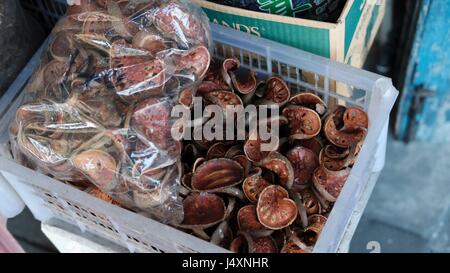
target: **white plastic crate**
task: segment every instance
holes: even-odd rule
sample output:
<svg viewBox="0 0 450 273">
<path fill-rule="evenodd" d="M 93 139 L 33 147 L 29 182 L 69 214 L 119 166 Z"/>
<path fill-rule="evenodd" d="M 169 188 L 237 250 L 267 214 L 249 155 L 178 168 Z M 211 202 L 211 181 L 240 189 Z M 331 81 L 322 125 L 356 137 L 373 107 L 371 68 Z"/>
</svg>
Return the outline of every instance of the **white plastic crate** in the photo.
<svg viewBox="0 0 450 273">
<path fill-rule="evenodd" d="M 356 105 L 365 109 L 368 113 L 370 120 L 369 130 L 362 149 L 347 181 L 330 215 L 327 223 L 314 249 L 315 252 L 329 252 L 346 251 L 351 238 L 378 176 L 383 166 L 386 144 L 388 116 L 398 94 L 390 79 L 342 64 L 299 50 L 217 25 L 212 25 L 213 37 L 215 44 L 215 57 L 221 58 L 235 56 L 239 58 L 244 66 L 268 75 L 277 70 L 293 90 L 304 88 L 311 90 L 322 96 L 327 103 L 338 102 L 345 105 Z M 38 63 L 38 52 L 0 102 L 0 171 L 19 194 L 38 220 L 47 221 L 53 218 L 60 219 L 126 247 L 131 251 L 142 252 L 221 252 L 228 251 L 183 232 L 121 208 L 109 204 L 67 185 L 15 163 L 11 158 L 8 145 L 8 127 L 20 102 L 22 88 Z M 352 97 L 343 97 L 330 90 L 331 81 L 338 81 L 352 90 Z M 298 70 L 310 72 L 315 76 L 316 84 L 311 84 L 303 80 Z"/>
</svg>

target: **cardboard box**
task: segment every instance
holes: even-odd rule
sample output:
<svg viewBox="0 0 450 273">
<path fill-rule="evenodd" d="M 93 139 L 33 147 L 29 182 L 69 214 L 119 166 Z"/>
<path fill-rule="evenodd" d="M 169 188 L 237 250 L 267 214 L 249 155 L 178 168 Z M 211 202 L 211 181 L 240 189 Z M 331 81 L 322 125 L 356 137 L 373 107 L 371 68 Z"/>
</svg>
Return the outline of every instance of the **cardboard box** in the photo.
<svg viewBox="0 0 450 273">
<path fill-rule="evenodd" d="M 336 23 L 332 23 L 295 18 L 252 11 L 226 6 L 203 0 L 192 0 L 197 4 L 202 7 L 211 22 L 219 24 L 295 47 L 300 49 L 360 68 L 362 67 L 374 40 L 385 13 L 385 0 L 347 0 L 339 18 Z M 349 97 L 353 95 L 352 87 L 335 81 L 329 81 L 329 88 L 343 96 Z M 323 77 L 318 78 L 313 74 L 302 70 L 303 77 L 309 82 L 324 87 Z"/>
<path fill-rule="evenodd" d="M 385 0 L 348 0 L 337 22 L 331 23 L 288 17 L 253 11 L 222 5 L 203 0 L 192 0 L 202 7 L 212 22 L 263 37 L 313 53 L 338 61 L 361 67 L 371 46 L 384 14 Z"/>
</svg>

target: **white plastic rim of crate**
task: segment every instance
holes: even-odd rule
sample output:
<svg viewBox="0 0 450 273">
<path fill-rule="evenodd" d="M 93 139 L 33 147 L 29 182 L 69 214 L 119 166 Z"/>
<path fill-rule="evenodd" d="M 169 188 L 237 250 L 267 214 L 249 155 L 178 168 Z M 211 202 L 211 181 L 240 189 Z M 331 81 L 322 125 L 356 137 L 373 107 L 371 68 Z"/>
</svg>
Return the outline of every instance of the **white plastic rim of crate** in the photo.
<svg viewBox="0 0 450 273">
<path fill-rule="evenodd" d="M 127 249 L 101 237 L 100 237 L 88 232 L 82 232 L 78 227 L 57 219 L 51 219 L 50 221 L 42 222 L 41 225 L 41 230 L 58 250 L 63 253 L 124 253 L 128 252 Z"/>
<path fill-rule="evenodd" d="M 25 204 L 20 197 L 16 192 L 12 186 L 8 183 L 6 178 L 0 172 L 0 217 L 7 218 L 12 218 L 16 216 L 22 212 L 25 206 Z"/>
<path fill-rule="evenodd" d="M 374 166 L 372 170 L 374 172 L 380 172 L 384 168 L 386 156 L 386 151 L 388 138 L 389 124 L 389 119 L 385 122 L 385 126 L 382 131 L 379 138 L 378 143 L 377 149 L 375 155 L 375 161 L 376 159 Z"/>
</svg>

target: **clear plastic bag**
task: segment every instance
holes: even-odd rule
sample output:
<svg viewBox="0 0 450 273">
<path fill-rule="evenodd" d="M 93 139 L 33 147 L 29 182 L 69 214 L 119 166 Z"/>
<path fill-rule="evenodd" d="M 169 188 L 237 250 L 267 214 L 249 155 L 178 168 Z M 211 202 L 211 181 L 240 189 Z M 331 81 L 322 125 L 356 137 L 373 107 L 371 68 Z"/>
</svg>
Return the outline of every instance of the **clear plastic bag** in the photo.
<svg viewBox="0 0 450 273">
<path fill-rule="evenodd" d="M 180 99 L 180 94 L 185 90 L 191 90 L 201 81 L 209 66 L 211 42 L 208 20 L 200 9 L 180 0 L 82 0 L 80 5 L 69 6 L 67 15 L 58 23 L 52 32 L 48 48 L 25 90 L 24 100 L 10 129 L 11 145 L 15 159 L 26 165 L 61 180 L 77 183 L 88 180 L 123 206 L 148 215 L 164 223 L 177 224 L 183 220 L 183 208 L 177 191 L 182 170 L 180 162 L 181 143 L 173 139 L 170 132 L 173 122 L 170 111 Z"/>
</svg>

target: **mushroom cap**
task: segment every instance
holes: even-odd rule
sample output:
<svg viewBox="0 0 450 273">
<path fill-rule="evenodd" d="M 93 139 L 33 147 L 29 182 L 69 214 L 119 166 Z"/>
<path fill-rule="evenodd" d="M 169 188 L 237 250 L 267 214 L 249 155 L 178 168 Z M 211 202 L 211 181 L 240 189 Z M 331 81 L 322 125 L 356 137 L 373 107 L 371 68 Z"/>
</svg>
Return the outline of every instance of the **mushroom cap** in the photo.
<svg viewBox="0 0 450 273">
<path fill-rule="evenodd" d="M 183 204 L 184 214 L 184 218 L 180 226 L 184 228 L 206 228 L 214 225 L 220 222 L 225 218 L 226 214 L 226 207 L 223 199 L 216 195 L 211 193 L 204 192 L 196 193 L 191 194 L 183 200 Z"/>
<path fill-rule="evenodd" d="M 248 244 L 246 238 L 242 235 L 237 236 L 239 237 L 234 238 L 230 245 L 230 251 L 237 253 L 245 253 L 247 250 L 248 252 Z"/>
<path fill-rule="evenodd" d="M 294 222 L 297 216 L 298 212 L 297 207 L 294 201 L 288 198 L 289 196 L 287 191 L 283 187 L 276 185 L 272 185 L 265 188 L 261 193 L 258 200 L 257 207 L 257 215 L 260 223 L 264 226 L 270 229 L 275 230 L 281 229 L 288 226 Z"/>
<path fill-rule="evenodd" d="M 138 48 L 142 48 L 148 51 L 154 55 L 159 52 L 166 49 L 166 46 L 163 38 L 158 34 L 154 31 L 144 30 L 138 31 L 132 40 L 132 44 L 133 46 Z"/>
<path fill-rule="evenodd" d="M 241 94 L 247 94 L 251 93 L 255 90 L 257 86 L 257 82 L 256 75 L 255 71 L 244 68 L 239 68 L 233 71 L 229 71 L 230 78 L 233 85 L 236 90 L 237 91 Z"/>
<path fill-rule="evenodd" d="M 343 148 L 348 148 L 352 145 L 355 145 L 363 140 L 365 136 L 366 132 L 366 128 L 361 127 L 355 128 L 345 128 L 343 118 L 346 108 L 342 106 L 339 106 L 326 118 L 323 129 L 326 137 L 330 142 L 336 146 Z"/>
<path fill-rule="evenodd" d="M 206 157 L 207 159 L 208 160 L 216 158 L 224 158 L 227 151 L 228 151 L 229 147 L 230 146 L 222 142 L 219 142 L 214 144 L 208 149 Z"/>
<path fill-rule="evenodd" d="M 353 107 L 348 107 L 344 113 L 343 118 L 343 122 L 345 127 L 351 129 L 363 128 L 367 129 L 369 125 L 369 119 L 367 113 L 363 110 L 359 108 Z"/>
<path fill-rule="evenodd" d="M 321 141 L 316 137 L 315 138 L 299 140 L 296 140 L 295 143 L 301 146 L 309 149 L 314 152 L 318 157 L 323 148 L 323 145 Z"/>
<path fill-rule="evenodd" d="M 288 151 L 286 155 L 288 159 L 291 163 L 294 170 L 294 179 L 293 190 L 308 184 L 311 180 L 313 174 L 315 170 L 319 165 L 319 160 L 316 154 L 312 151 L 306 148 L 298 146 Z"/>
<path fill-rule="evenodd" d="M 192 179 L 191 185 L 194 190 L 211 190 L 235 185 L 241 182 L 243 178 L 244 174 L 244 169 L 240 164 L 233 160 L 225 158 L 217 158 L 205 162 L 196 168 L 193 174 Z"/>
<path fill-rule="evenodd" d="M 192 86 L 188 86 L 179 93 L 178 102 L 178 103 L 187 107 L 191 107 L 193 103 L 193 99 L 194 95 L 193 92 L 193 88 Z"/>
<path fill-rule="evenodd" d="M 173 154 L 177 154 L 181 153 L 181 144 L 177 141 L 173 139 L 170 132 L 171 128 L 170 121 L 171 117 L 171 106 L 169 102 L 165 100 L 154 98 L 150 98 L 138 104 L 135 108 L 132 117 L 131 123 L 133 128 L 137 131 L 143 134 L 146 138 L 148 140 L 154 144 L 159 148 L 163 149 L 167 149 Z"/>
<path fill-rule="evenodd" d="M 308 217 L 309 226 L 305 228 L 304 233 L 303 235 L 307 244 L 312 245 L 316 243 L 322 231 L 322 230 L 326 223 L 327 219 L 326 217 L 318 214 L 315 214 Z"/>
<path fill-rule="evenodd" d="M 103 191 L 107 192 L 113 189 L 116 185 L 116 181 L 117 163 L 115 159 L 109 154 L 101 150 L 88 150 L 75 155 L 72 159 L 72 165 L 85 175 L 99 188 Z"/>
<path fill-rule="evenodd" d="M 190 49 L 187 51 L 182 53 L 176 57 L 174 62 L 177 66 L 177 70 L 187 70 L 192 71 L 196 78 L 196 79 L 200 79 L 204 77 L 209 67 L 210 63 L 210 59 L 211 59 L 209 51 L 206 47 L 202 46 L 197 46 L 197 47 Z"/>
<path fill-rule="evenodd" d="M 294 139 L 308 139 L 312 138 L 316 136 L 320 133 L 322 124 L 320 117 L 316 112 L 306 107 L 300 106 L 291 105 L 283 109 L 282 114 L 288 119 L 289 123 L 290 133 L 290 137 Z"/>
<path fill-rule="evenodd" d="M 62 61 L 68 60 L 74 49 L 73 45 L 74 43 L 74 36 L 75 32 L 70 30 L 65 30 L 57 32 L 53 40 L 53 41 L 49 49 L 52 56 L 55 59 Z"/>
<path fill-rule="evenodd" d="M 232 159 L 233 160 L 240 164 L 243 167 L 244 171 L 244 176 L 246 177 L 248 174 L 250 170 L 251 166 L 251 164 L 247 157 L 244 155 L 235 155 L 237 156 L 233 156 Z"/>
<path fill-rule="evenodd" d="M 237 221 L 239 230 L 244 231 L 251 231 L 262 230 L 266 228 L 258 221 L 256 210 L 256 205 L 247 205 L 239 209 L 239 210 L 237 214 Z"/>
<path fill-rule="evenodd" d="M 246 178 L 244 181 L 242 185 L 243 191 L 248 200 L 252 203 L 256 203 L 258 200 L 260 193 L 267 187 L 271 185 L 269 182 L 260 175 L 256 174 L 258 175 L 253 175 Z"/>
<path fill-rule="evenodd" d="M 268 169 L 278 175 L 279 180 L 282 185 L 288 189 L 292 187 L 294 180 L 294 170 L 289 160 L 284 156 L 277 152 L 271 152 L 268 156 L 256 164 L 261 167 Z"/>
<path fill-rule="evenodd" d="M 317 214 L 321 212 L 321 204 L 314 192 L 313 192 L 311 188 L 306 188 L 302 190 L 301 189 L 300 193 L 302 197 L 303 204 L 305 208 L 307 215 Z"/>
<path fill-rule="evenodd" d="M 349 168 L 338 171 L 331 171 L 322 166 L 317 168 L 314 172 L 313 178 L 313 182 L 314 186 L 317 190 L 327 201 L 334 202 L 336 201 L 341 191 L 344 186 L 350 172 Z"/>
<path fill-rule="evenodd" d="M 237 58 L 233 57 L 232 58 L 228 58 L 223 61 L 222 65 L 222 69 L 226 72 L 232 71 L 238 69 L 240 66 L 240 62 Z"/>
<path fill-rule="evenodd" d="M 239 145 L 234 145 L 229 148 L 224 157 L 227 158 L 233 158 L 233 157 L 238 155 L 242 155 L 244 154 L 243 150 L 243 146 L 238 144 Z"/>
<path fill-rule="evenodd" d="M 319 156 L 319 160 L 322 165 L 327 169 L 333 171 L 338 171 L 349 166 L 352 161 L 350 157 L 351 156 L 348 149 L 339 150 L 339 148 L 335 146 L 329 145 L 327 145 L 321 152 Z"/>
<path fill-rule="evenodd" d="M 326 112 L 327 106 L 325 102 L 318 96 L 312 93 L 308 92 L 304 92 L 295 95 L 290 98 L 289 103 L 295 105 L 303 106 L 311 109 L 315 111 L 320 115 L 322 115 Z"/>
<path fill-rule="evenodd" d="M 236 94 L 232 92 L 224 90 L 215 90 L 217 91 L 212 91 L 207 93 L 203 96 L 206 101 L 210 103 L 215 104 L 223 108 L 224 110 L 228 106 L 232 106 L 243 105 L 243 103 L 240 97 Z"/>
<path fill-rule="evenodd" d="M 264 99 L 272 102 L 277 104 L 281 106 L 288 102 L 288 101 L 290 97 L 290 90 L 286 83 L 282 78 L 278 77 L 270 77 L 266 82 L 266 90 L 263 97 Z"/>
<path fill-rule="evenodd" d="M 262 142 L 258 134 L 255 132 L 253 138 L 249 138 L 245 143 L 244 146 L 244 150 L 245 154 L 250 161 L 253 162 L 257 162 L 262 160 L 271 152 L 269 151 L 261 151 L 261 146 Z"/>
<path fill-rule="evenodd" d="M 281 253 L 309 253 L 311 252 L 311 248 L 309 247 L 300 240 L 297 236 L 293 235 L 294 236 L 289 237 L 285 244 L 284 245 L 281 251 Z"/>
<path fill-rule="evenodd" d="M 250 253 L 276 253 L 278 252 L 276 244 L 274 240 L 271 236 L 263 236 L 265 237 L 260 237 L 253 240 L 253 248 Z"/>
<path fill-rule="evenodd" d="M 62 77 L 68 67 L 68 63 L 56 60 L 52 60 L 44 67 L 43 74 L 44 86 L 51 84 L 59 83 L 63 77 Z"/>
</svg>

